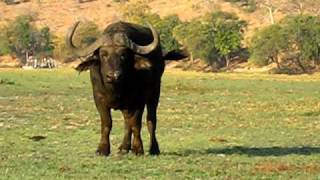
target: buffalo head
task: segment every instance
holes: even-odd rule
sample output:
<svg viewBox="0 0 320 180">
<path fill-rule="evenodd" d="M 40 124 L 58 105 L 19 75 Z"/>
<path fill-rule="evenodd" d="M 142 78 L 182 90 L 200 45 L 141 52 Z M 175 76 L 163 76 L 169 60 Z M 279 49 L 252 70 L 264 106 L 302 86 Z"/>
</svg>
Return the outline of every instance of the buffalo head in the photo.
<svg viewBox="0 0 320 180">
<path fill-rule="evenodd" d="M 80 22 L 76 22 L 70 29 L 67 35 L 66 41 L 69 48 L 71 48 L 74 54 L 79 57 L 86 57 L 86 60 L 81 63 L 76 69 L 79 71 L 87 70 L 91 64 L 96 63 L 100 63 L 100 71 L 104 82 L 109 83 L 116 83 L 120 80 L 126 75 L 125 73 L 129 72 L 135 68 L 137 69 L 142 67 L 146 67 L 146 65 L 140 66 L 136 64 L 143 64 L 140 59 L 135 56 L 141 56 L 149 54 L 159 46 L 159 37 L 155 29 L 149 24 L 153 37 L 153 41 L 147 45 L 139 45 L 132 41 L 126 34 L 121 32 L 111 33 L 105 33 L 100 36 L 94 43 L 85 48 L 78 48 L 73 44 L 72 39 L 77 28 Z"/>
</svg>

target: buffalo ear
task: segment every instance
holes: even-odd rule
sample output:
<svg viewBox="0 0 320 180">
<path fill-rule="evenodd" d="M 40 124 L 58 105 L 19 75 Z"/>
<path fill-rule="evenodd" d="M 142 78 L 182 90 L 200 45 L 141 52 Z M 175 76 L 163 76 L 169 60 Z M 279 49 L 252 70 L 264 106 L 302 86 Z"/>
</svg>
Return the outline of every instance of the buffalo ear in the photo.
<svg viewBox="0 0 320 180">
<path fill-rule="evenodd" d="M 163 58 L 165 60 L 181 60 L 186 58 L 189 57 L 190 54 L 189 53 L 186 49 L 176 49 L 178 50 L 173 50 L 165 54 Z"/>
<path fill-rule="evenodd" d="M 83 71 L 84 71 L 88 70 L 91 66 L 99 62 L 98 60 L 99 60 L 97 56 L 96 55 L 92 55 L 94 56 L 91 56 L 87 58 L 76 67 L 75 70 L 79 71 L 79 73 Z"/>
<path fill-rule="evenodd" d="M 137 55 L 135 55 L 134 58 L 134 68 L 138 70 L 147 70 L 151 68 L 151 65 L 150 60 L 147 59 L 147 58 Z"/>
</svg>

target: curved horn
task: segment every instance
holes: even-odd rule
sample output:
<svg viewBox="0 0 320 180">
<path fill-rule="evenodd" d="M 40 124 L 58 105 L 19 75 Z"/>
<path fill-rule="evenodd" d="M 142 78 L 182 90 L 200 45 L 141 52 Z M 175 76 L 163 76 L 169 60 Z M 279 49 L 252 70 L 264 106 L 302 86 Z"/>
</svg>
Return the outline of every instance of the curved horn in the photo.
<svg viewBox="0 0 320 180">
<path fill-rule="evenodd" d="M 79 57 L 83 57 L 87 56 L 92 53 L 102 45 L 105 41 L 105 37 L 103 36 L 102 36 L 99 38 L 93 43 L 87 47 L 83 48 L 78 48 L 73 44 L 72 39 L 77 28 L 80 23 L 80 21 L 77 21 L 69 30 L 66 37 L 66 42 L 67 46 L 71 49 L 74 54 Z"/>
<path fill-rule="evenodd" d="M 159 43 L 159 36 L 155 29 L 154 28 L 150 23 L 147 23 L 152 32 L 153 38 L 153 42 L 150 43 L 150 44 L 143 46 L 139 45 L 135 43 L 131 40 L 129 40 L 128 47 L 133 51 L 138 54 L 139 54 L 143 55 L 148 54 L 158 47 Z"/>
</svg>

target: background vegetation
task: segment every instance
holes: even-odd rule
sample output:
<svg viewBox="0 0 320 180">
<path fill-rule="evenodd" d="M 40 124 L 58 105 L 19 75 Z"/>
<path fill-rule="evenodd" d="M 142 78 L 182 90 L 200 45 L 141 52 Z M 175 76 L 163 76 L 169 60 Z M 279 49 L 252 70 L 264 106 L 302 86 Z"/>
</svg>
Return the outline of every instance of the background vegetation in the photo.
<svg viewBox="0 0 320 180">
<path fill-rule="evenodd" d="M 320 18 L 314 16 L 304 15 L 300 15 L 298 16 L 292 16 L 284 18 L 281 23 L 272 25 L 263 29 L 252 38 L 252 62 L 259 65 L 267 65 L 271 63 L 277 63 L 277 70 L 288 69 L 292 69 L 296 67 L 301 71 L 305 73 L 308 69 L 315 68 L 319 65 L 320 57 Z"/>
<path fill-rule="evenodd" d="M 39 56 L 52 55 L 53 49 L 54 51 L 54 46 L 52 40 L 52 35 L 50 31 L 49 27 L 44 27 L 40 29 L 36 28 L 33 24 L 34 17 L 30 15 L 23 15 L 18 17 L 12 22 L 11 22 L 3 28 L 1 30 L 2 34 L 0 37 L 0 41 L 3 41 L 0 45 L 0 54 L 5 55 L 10 53 L 15 55 L 19 57 L 23 64 L 26 62 L 26 58 L 28 55 Z"/>
<path fill-rule="evenodd" d="M 214 70 L 226 70 L 234 68 L 240 62 L 249 61 L 249 66 L 263 66 L 276 65 L 273 72 L 280 73 L 306 73 L 318 71 L 319 67 L 319 38 L 320 34 L 319 21 L 319 0 L 286 0 L 282 1 L 270 0 L 208 0 L 192 3 L 192 18 L 185 19 L 181 15 L 181 11 L 166 13 L 170 15 L 163 15 L 154 10 L 154 6 L 164 4 L 168 6 L 174 2 L 163 2 L 159 0 L 139 0 L 127 1 L 105 1 L 105 6 L 111 8 L 118 8 L 120 19 L 145 25 L 145 22 L 151 22 L 159 31 L 163 47 L 167 51 L 179 48 L 187 48 L 191 54 L 191 61 L 200 59 Z M 66 47 L 65 40 L 65 30 L 62 35 L 50 30 L 51 26 L 57 28 L 55 24 L 48 26 L 42 24 L 39 16 L 40 12 L 30 12 L 16 17 L 5 23 L 0 24 L 2 32 L 0 36 L 0 55 L 10 54 L 17 56 L 24 64 L 27 53 L 37 56 L 51 56 L 63 62 L 69 62 L 75 59 Z M 105 26 L 101 26 L 98 20 L 89 17 L 80 19 L 84 22 L 77 33 L 75 41 L 78 46 L 84 46 L 90 44 L 102 31 Z M 77 1 L 76 11 L 81 12 L 92 4 L 98 5 L 99 1 Z M 45 6 L 50 2 L 44 1 L 39 1 L 38 6 Z M 261 21 L 264 25 L 253 29 L 253 25 Z M 12 7 L 11 9 L 28 4 L 33 2 L 27 2 Z M 260 14 L 264 14 L 263 21 Z"/>
</svg>

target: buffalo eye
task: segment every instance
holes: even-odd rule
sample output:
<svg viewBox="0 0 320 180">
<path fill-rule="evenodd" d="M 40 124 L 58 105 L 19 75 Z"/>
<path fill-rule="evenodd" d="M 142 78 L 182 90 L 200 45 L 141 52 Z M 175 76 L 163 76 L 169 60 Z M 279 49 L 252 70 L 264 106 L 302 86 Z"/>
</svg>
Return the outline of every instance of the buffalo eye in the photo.
<svg viewBox="0 0 320 180">
<path fill-rule="evenodd" d="M 103 52 L 100 53 L 100 57 L 104 59 L 106 59 L 108 57 L 108 53 L 103 51 Z"/>
<path fill-rule="evenodd" d="M 101 60 L 103 61 L 107 61 L 108 57 L 108 55 L 107 54 L 103 54 L 102 56 L 101 54 Z"/>
<path fill-rule="evenodd" d="M 125 60 L 125 56 L 123 55 L 121 55 L 120 58 L 121 61 L 124 61 Z"/>
</svg>

